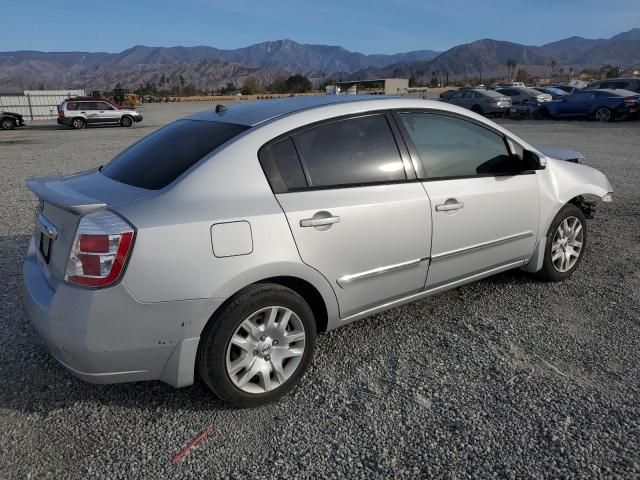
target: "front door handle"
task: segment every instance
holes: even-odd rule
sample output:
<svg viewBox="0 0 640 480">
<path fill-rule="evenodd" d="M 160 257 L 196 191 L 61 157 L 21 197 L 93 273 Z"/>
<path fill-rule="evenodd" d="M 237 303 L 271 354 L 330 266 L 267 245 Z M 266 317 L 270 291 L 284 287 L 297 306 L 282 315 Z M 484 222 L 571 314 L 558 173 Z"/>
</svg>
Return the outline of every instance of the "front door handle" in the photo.
<svg viewBox="0 0 640 480">
<path fill-rule="evenodd" d="M 340 222 L 340 216 L 334 216 L 322 217 L 318 218 L 314 216 L 313 218 L 304 219 L 300 220 L 300 227 L 312 227 L 329 226 L 336 223 Z"/>
<path fill-rule="evenodd" d="M 453 211 L 461 209 L 465 206 L 463 202 L 457 202 L 457 200 L 453 199 L 448 199 L 444 204 L 436 205 L 436 211 Z"/>
</svg>

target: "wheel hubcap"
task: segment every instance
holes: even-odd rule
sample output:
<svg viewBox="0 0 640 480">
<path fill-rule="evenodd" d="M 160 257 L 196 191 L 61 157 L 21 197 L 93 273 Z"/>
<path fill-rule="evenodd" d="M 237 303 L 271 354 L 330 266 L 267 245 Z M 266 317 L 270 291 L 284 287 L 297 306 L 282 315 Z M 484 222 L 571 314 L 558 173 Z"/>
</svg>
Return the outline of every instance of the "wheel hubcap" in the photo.
<svg viewBox="0 0 640 480">
<path fill-rule="evenodd" d="M 600 121 L 608 121 L 610 118 L 610 112 L 606 109 L 600 109 L 602 110 L 598 110 L 596 114 L 596 118 Z"/>
<path fill-rule="evenodd" d="M 566 272 L 573 268 L 580 256 L 582 250 L 584 237 L 583 226 L 578 218 L 572 216 L 564 219 L 557 228 L 552 241 L 551 258 L 554 268 L 558 271 L 562 273 Z"/>
<path fill-rule="evenodd" d="M 273 306 L 257 311 L 242 321 L 232 336 L 228 345 L 226 355 L 226 369 L 229 377 L 236 387 L 247 393 L 258 394 L 274 390 L 284 384 L 296 372 L 304 353 L 306 336 L 302 322 L 294 312 L 285 307 Z"/>
</svg>

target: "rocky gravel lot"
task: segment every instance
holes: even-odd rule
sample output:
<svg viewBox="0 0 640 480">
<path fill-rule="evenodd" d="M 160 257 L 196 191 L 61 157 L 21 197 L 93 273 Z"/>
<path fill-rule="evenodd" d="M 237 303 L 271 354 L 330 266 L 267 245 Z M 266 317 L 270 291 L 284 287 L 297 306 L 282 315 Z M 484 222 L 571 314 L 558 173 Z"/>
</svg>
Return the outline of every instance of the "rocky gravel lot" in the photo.
<svg viewBox="0 0 640 480">
<path fill-rule="evenodd" d="M 85 384 L 68 374 L 49 354 L 33 330 L 21 306 L 21 263 L 31 233 L 34 199 L 24 185 L 26 177 L 83 170 L 102 164 L 136 139 L 177 117 L 210 107 L 209 104 L 145 105 L 144 122 L 129 129 L 107 127 L 75 131 L 59 129 L 50 122 L 11 132 L 0 131 L 0 473 L 1 479 L 256 478 L 640 478 L 640 121 L 602 125 L 590 122 L 500 121 L 533 144 L 572 147 L 585 153 L 588 164 L 605 171 L 615 188 L 614 204 L 599 204 L 596 217 L 590 224 L 588 253 L 576 275 L 562 284 L 542 283 L 522 272 L 507 273 L 405 306 L 321 336 L 313 365 L 297 389 L 280 403 L 252 410 L 231 410 L 212 398 L 202 384 L 178 390 L 157 382 L 103 386 Z M 172 466 L 170 458 L 207 426 L 213 430 L 184 460 Z"/>
</svg>

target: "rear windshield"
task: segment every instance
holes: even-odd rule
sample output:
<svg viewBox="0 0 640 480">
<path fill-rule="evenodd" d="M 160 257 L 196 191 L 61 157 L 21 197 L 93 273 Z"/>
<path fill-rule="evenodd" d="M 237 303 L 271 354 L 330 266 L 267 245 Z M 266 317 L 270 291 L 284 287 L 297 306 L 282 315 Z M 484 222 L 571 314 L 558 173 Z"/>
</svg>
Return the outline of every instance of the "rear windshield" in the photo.
<svg viewBox="0 0 640 480">
<path fill-rule="evenodd" d="M 156 190 L 165 187 L 206 155 L 221 145 L 249 128 L 244 125 L 216 122 L 189 120 L 179 120 L 145 137 L 117 156 L 102 169 L 102 173 L 111 179 L 137 187 Z"/>
</svg>

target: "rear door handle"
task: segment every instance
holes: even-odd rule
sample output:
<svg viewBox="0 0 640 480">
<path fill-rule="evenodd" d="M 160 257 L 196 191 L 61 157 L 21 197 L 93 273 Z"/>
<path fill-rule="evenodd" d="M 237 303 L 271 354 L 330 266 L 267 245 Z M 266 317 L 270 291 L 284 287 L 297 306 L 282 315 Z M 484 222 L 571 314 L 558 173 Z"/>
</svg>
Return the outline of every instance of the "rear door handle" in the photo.
<svg viewBox="0 0 640 480">
<path fill-rule="evenodd" d="M 461 209 L 464 207 L 464 203 L 462 202 L 451 201 L 447 200 L 444 204 L 436 205 L 436 211 L 452 211 Z"/>
<path fill-rule="evenodd" d="M 334 224 L 340 222 L 340 216 L 330 216 L 328 217 L 316 218 L 312 218 L 304 219 L 300 220 L 300 227 L 311 227 L 326 226 Z"/>
</svg>

